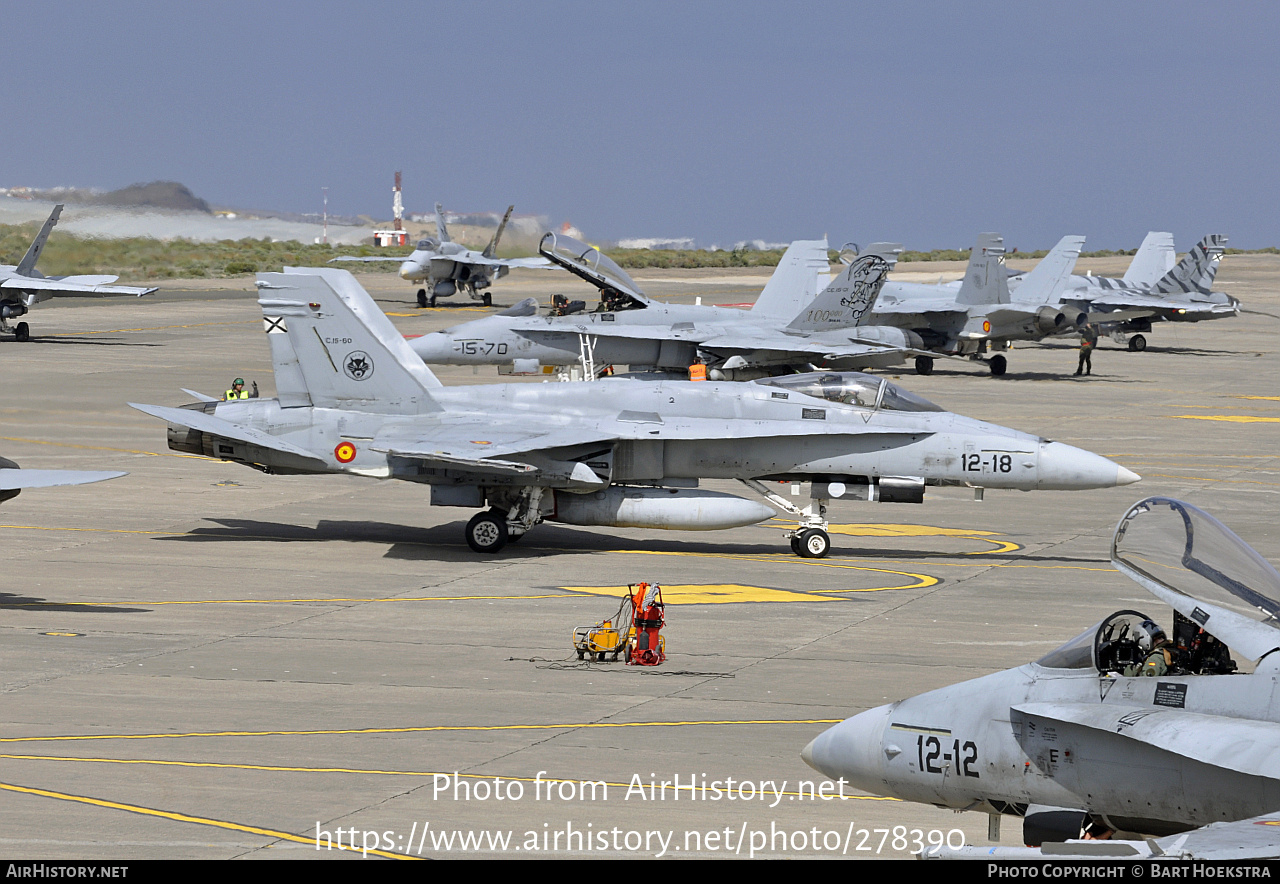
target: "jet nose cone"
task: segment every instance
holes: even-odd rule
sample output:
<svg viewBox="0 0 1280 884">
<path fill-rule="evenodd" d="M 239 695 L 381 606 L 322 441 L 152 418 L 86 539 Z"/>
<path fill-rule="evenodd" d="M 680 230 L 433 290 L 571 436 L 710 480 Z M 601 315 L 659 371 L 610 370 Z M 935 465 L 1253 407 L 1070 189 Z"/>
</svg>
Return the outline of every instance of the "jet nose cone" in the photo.
<svg viewBox="0 0 1280 884">
<path fill-rule="evenodd" d="M 407 280 L 419 279 L 423 277 L 423 267 L 416 262 L 412 261 L 405 261 L 400 265 L 399 272 L 400 277 Z"/>
<path fill-rule="evenodd" d="M 1138 475 L 1097 454 L 1058 442 L 1042 442 L 1039 446 L 1036 489 L 1045 490 L 1078 490 L 1113 487 L 1131 484 L 1141 479 Z"/>
<path fill-rule="evenodd" d="M 809 766 L 833 779 L 841 777 L 861 789 L 875 792 L 875 784 L 883 780 L 884 734 L 893 706 L 883 706 L 866 711 L 830 728 L 811 741 L 801 752 L 802 760 Z"/>
<path fill-rule="evenodd" d="M 1137 482 L 1141 480 L 1141 476 L 1121 466 L 1118 469 L 1117 481 L 1116 484 L 1120 486 L 1129 485 Z"/>
</svg>

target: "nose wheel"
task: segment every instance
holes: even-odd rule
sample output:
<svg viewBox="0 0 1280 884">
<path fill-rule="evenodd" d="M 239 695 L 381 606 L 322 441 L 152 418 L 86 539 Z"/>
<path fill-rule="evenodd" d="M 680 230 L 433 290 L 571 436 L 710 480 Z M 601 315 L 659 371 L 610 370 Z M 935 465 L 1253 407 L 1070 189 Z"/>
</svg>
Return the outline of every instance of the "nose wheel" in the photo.
<svg viewBox="0 0 1280 884">
<path fill-rule="evenodd" d="M 809 558 L 822 558 L 827 556 L 830 550 L 830 541 L 828 533 L 824 529 L 813 528 L 803 530 L 792 536 L 790 542 L 792 550 L 800 557 Z"/>
<path fill-rule="evenodd" d="M 30 340 L 30 332 L 28 322 L 18 322 L 15 327 L 15 340 L 21 342 L 25 342 Z"/>
</svg>

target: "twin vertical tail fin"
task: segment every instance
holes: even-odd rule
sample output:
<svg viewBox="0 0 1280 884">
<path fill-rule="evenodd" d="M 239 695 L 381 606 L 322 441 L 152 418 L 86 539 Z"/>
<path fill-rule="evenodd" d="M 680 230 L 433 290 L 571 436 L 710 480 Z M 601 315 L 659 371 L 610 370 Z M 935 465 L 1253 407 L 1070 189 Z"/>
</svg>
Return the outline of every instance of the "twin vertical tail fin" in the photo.
<svg viewBox="0 0 1280 884">
<path fill-rule="evenodd" d="M 444 217 L 444 212 L 442 204 L 438 202 L 435 205 L 435 217 L 437 233 L 437 239 L 442 243 L 447 242 L 451 242 L 447 229 Z"/>
<path fill-rule="evenodd" d="M 829 273 L 828 244 L 826 239 L 811 241 L 796 241 L 791 243 L 750 311 L 754 314 L 783 318 L 793 317 L 796 311 L 809 303 L 819 294 L 819 275 Z"/>
<path fill-rule="evenodd" d="M 1002 237 L 994 233 L 984 233 L 979 236 L 973 249 L 957 299 L 958 304 L 968 305 L 1008 304 L 1010 300 L 1005 262 L 1005 251 Z"/>
<path fill-rule="evenodd" d="M 58 221 L 65 204 L 57 204 L 16 268 L 17 276 L 38 277 L 41 275 L 35 270 L 35 265 L 42 251 L 51 232 L 58 222 Z"/>
<path fill-rule="evenodd" d="M 1085 241 L 1085 236 L 1070 235 L 1065 237 L 1029 272 L 1022 277 L 1014 294 L 1014 299 L 1019 302 L 1054 305 L 1058 304 L 1062 293 L 1069 285 L 1070 277 Z"/>
<path fill-rule="evenodd" d="M 902 248 L 899 244 L 877 243 L 868 247 L 807 306 L 792 321 L 787 327 L 791 331 L 808 332 L 860 326 L 871 310 Z"/>
<path fill-rule="evenodd" d="M 441 410 L 429 391 L 441 386 L 368 294 L 347 271 L 329 268 L 286 268 L 285 272 L 258 274 L 259 302 L 271 350 L 279 403 L 282 407 L 307 406 L 368 411 L 389 414 L 419 414 Z"/>
<path fill-rule="evenodd" d="M 1154 287 L 1158 281 L 1174 268 L 1176 259 L 1173 236 L 1170 232 L 1148 232 L 1121 281 L 1127 286 L 1137 288 L 1147 288 Z"/>
<path fill-rule="evenodd" d="M 1156 291 L 1168 294 L 1193 293 L 1209 294 L 1228 239 L 1222 235 L 1209 235 L 1203 239 L 1171 270 L 1157 281 L 1154 287 Z"/>
<path fill-rule="evenodd" d="M 482 253 L 484 257 L 491 258 L 495 256 L 498 243 L 502 235 L 515 206 L 509 205 L 493 237 Z"/>
</svg>

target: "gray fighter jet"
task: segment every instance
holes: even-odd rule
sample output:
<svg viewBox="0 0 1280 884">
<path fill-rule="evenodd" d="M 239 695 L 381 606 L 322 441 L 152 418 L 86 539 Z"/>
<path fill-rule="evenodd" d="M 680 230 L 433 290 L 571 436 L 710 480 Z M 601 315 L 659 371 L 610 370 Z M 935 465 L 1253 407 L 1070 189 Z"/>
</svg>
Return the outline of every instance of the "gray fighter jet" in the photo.
<svg viewBox="0 0 1280 884">
<path fill-rule="evenodd" d="M 1152 322 L 1194 322 L 1231 317 L 1239 314 L 1239 299 L 1225 293 L 1213 291 L 1212 287 L 1227 240 L 1225 236 L 1211 235 L 1204 238 L 1179 262 L 1175 263 L 1173 238 L 1170 233 L 1150 232 L 1144 240 L 1123 278 L 1072 275 L 1060 297 L 1062 303 L 1097 324 L 1119 343 L 1126 343 L 1131 352 L 1146 350 L 1146 334 L 1152 332 Z M 1020 284 L 1020 276 L 1010 276 L 1009 285 L 1015 298 Z"/>
<path fill-rule="evenodd" d="M 589 313 L 582 301 L 555 300 L 548 315 L 537 315 L 537 302 L 529 298 L 504 312 L 411 340 L 411 348 L 428 364 L 499 364 L 519 373 L 534 373 L 544 366 L 580 365 L 589 377 L 612 365 L 628 365 L 635 371 L 686 372 L 693 363 L 704 363 L 711 380 L 745 380 L 810 368 L 814 364 L 836 369 L 883 367 L 923 353 L 921 339 L 910 331 L 861 324 L 901 246 L 879 243 L 868 248 L 819 293 L 829 267 L 826 240 L 793 242 L 751 310 L 656 302 L 646 296 L 624 270 L 597 249 L 569 237 L 547 233 L 539 248 L 544 257 L 601 289 L 600 305 Z"/>
<path fill-rule="evenodd" d="M 106 275 L 90 275 L 46 277 L 36 269 L 36 263 L 50 234 L 57 223 L 64 205 L 57 204 L 23 257 L 17 265 L 0 265 L 0 332 L 12 333 L 17 341 L 30 341 L 30 330 L 27 321 L 19 321 L 11 328 L 7 321 L 24 315 L 37 303 L 55 297 L 123 296 L 140 296 L 152 293 L 157 289 L 110 285 L 119 277 Z"/>
<path fill-rule="evenodd" d="M 1139 476 L 1094 453 L 950 413 L 881 379 L 854 373 L 809 374 L 750 384 L 611 378 L 592 383 L 443 387 L 350 274 L 336 269 L 288 269 L 258 276 L 259 299 L 275 371 L 277 398 L 195 403 L 184 407 L 132 406 L 168 422 L 170 448 L 242 463 L 271 473 L 347 473 L 428 483 L 433 505 L 488 508 L 467 523 L 466 540 L 476 552 L 492 553 L 545 519 L 580 525 L 708 530 L 753 524 L 774 515 L 763 503 L 697 488 L 699 479 L 739 479 L 798 518 L 800 527 L 788 535 L 797 554 L 818 557 L 829 552 L 826 511 L 830 498 L 921 502 L 926 485 L 967 485 L 997 488 L 1073 490 L 1108 487 L 1136 482 Z M 761 483 L 777 481 L 812 482 L 812 502 L 801 508 Z"/>
<path fill-rule="evenodd" d="M 941 354 L 983 359 L 990 350 L 1006 351 L 1014 340 L 1035 340 L 1076 331 L 1072 313 L 1061 300 L 1085 237 L 1065 236 L 1035 268 L 1021 278 L 1016 296 L 1011 295 L 1003 239 L 995 233 L 981 234 L 971 254 L 965 276 L 960 282 L 935 285 L 887 281 L 867 321 L 912 330 L 927 348 Z M 1007 371 L 1007 358 L 999 352 L 987 359 L 992 375 L 999 376 Z M 916 357 L 916 372 L 929 375 L 934 361 L 928 354 Z"/>
<path fill-rule="evenodd" d="M 1080 838 L 1082 827 L 1109 830 L 1138 843 L 1053 845 L 1054 855 L 1160 855 L 1211 858 L 1280 857 L 1280 699 L 1275 693 L 1280 660 L 1280 573 L 1215 518 L 1182 501 L 1153 496 L 1131 507 L 1114 531 L 1111 555 L 1114 566 L 1174 610 L 1171 623 L 1131 609 L 1115 612 L 1036 662 L 863 712 L 824 732 L 803 749 L 802 759 L 821 772 L 867 792 L 959 810 L 986 811 L 995 841 L 1000 813 L 1023 816 L 1025 843 L 1034 846 Z M 1026 855 L 1021 848 L 973 848 L 975 856 Z M 1256 662 L 1239 667 L 1232 656 Z M 1139 836 L 1166 836 L 1144 843 Z"/>
<path fill-rule="evenodd" d="M 368 257 L 347 256 L 336 258 L 330 262 L 375 262 L 400 261 L 399 274 L 403 279 L 424 286 L 417 291 L 418 307 L 436 307 L 437 297 L 449 297 L 461 291 L 488 307 L 491 303 L 491 294 L 482 290 L 491 286 L 494 280 L 507 275 L 512 267 L 549 268 L 553 266 L 543 258 L 524 258 L 502 259 L 495 257 L 498 243 L 514 208 L 509 206 L 492 239 L 483 251 L 477 252 L 451 240 L 445 223 L 442 204 L 435 203 L 437 237 L 420 239 L 410 256 Z"/>
<path fill-rule="evenodd" d="M 8 501 L 18 496 L 23 489 L 87 484 L 117 478 L 128 474 L 118 471 L 21 470 L 16 462 L 0 456 L 0 502 Z"/>
</svg>

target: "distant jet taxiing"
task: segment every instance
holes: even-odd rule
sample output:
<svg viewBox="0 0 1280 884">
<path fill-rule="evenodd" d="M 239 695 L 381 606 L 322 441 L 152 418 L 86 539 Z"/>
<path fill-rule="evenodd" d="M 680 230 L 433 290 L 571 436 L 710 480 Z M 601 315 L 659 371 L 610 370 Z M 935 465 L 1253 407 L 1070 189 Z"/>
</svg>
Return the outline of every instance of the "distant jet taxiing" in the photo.
<svg viewBox="0 0 1280 884">
<path fill-rule="evenodd" d="M 406 257 L 363 257 L 343 256 L 332 261 L 373 262 L 400 261 L 399 275 L 407 281 L 424 284 L 417 292 L 418 307 L 436 307 L 438 297 L 449 297 L 461 291 L 488 307 L 491 303 L 491 293 L 482 290 L 491 286 L 494 280 L 507 275 L 512 267 L 547 269 L 553 266 L 543 258 L 521 258 L 503 259 L 495 257 L 497 245 L 515 206 L 509 206 L 490 242 L 483 251 L 477 252 L 451 240 L 446 226 L 441 203 L 435 203 L 437 237 L 419 240 L 413 253 Z"/>
<path fill-rule="evenodd" d="M 156 291 L 155 287 L 145 288 L 110 285 L 119 277 L 106 275 L 90 275 L 46 277 L 36 269 L 36 263 L 52 230 L 58 221 L 64 205 L 57 204 L 23 257 L 17 265 L 0 265 L 0 332 L 12 333 L 17 341 L 30 341 L 30 330 L 27 321 L 20 321 L 11 327 L 8 321 L 24 315 L 36 304 L 55 297 L 127 296 L 142 296 Z"/>
</svg>

